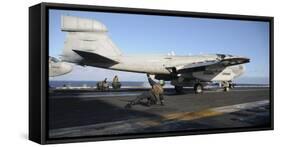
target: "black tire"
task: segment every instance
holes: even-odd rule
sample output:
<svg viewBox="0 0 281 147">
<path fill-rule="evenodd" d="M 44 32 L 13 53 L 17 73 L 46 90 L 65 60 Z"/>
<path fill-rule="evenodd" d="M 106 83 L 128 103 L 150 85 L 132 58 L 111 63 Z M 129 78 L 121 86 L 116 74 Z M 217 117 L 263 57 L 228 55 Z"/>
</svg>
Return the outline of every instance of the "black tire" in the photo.
<svg viewBox="0 0 281 147">
<path fill-rule="evenodd" d="M 195 84 L 194 87 L 194 91 L 197 95 L 198 94 L 203 92 L 203 85 L 199 83 L 197 84 Z"/>
<path fill-rule="evenodd" d="M 181 93 L 183 90 L 183 86 L 175 86 L 175 90 L 177 93 Z"/>
<path fill-rule="evenodd" d="M 231 86 L 227 87 L 224 87 L 224 91 L 227 92 L 229 91 L 230 87 Z"/>
</svg>

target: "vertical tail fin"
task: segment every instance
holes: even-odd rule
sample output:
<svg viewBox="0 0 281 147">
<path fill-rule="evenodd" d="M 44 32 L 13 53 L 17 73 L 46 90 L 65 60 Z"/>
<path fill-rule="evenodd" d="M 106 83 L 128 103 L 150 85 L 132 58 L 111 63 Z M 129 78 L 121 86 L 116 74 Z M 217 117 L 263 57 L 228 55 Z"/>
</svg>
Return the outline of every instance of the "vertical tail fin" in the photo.
<svg viewBox="0 0 281 147">
<path fill-rule="evenodd" d="M 108 31 L 105 25 L 98 21 L 93 19 L 86 19 L 77 17 L 69 16 L 62 16 L 61 19 L 61 30 L 67 33 L 63 51 L 63 60 L 80 60 L 78 59 L 82 57 L 77 56 L 77 54 L 72 50 L 78 50 L 90 52 L 101 55 L 108 58 L 117 59 L 122 55 L 121 51 L 118 48 L 111 40 L 107 33 Z"/>
</svg>

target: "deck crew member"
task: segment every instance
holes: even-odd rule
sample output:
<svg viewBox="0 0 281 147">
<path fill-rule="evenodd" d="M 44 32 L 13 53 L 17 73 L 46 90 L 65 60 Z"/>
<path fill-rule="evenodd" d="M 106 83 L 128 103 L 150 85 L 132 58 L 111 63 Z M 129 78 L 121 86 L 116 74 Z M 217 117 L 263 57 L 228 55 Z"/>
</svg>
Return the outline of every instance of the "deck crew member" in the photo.
<svg viewBox="0 0 281 147">
<path fill-rule="evenodd" d="M 140 95 L 135 99 L 125 106 L 130 108 L 132 105 L 141 104 L 143 100 L 146 100 L 146 105 L 148 106 L 156 104 L 160 101 L 160 104 L 163 105 L 164 105 L 164 99 L 163 95 L 164 91 L 162 86 L 158 83 L 153 80 L 152 79 L 147 73 L 148 80 L 150 85 L 151 85 L 151 89 L 149 91 L 145 92 Z"/>
</svg>

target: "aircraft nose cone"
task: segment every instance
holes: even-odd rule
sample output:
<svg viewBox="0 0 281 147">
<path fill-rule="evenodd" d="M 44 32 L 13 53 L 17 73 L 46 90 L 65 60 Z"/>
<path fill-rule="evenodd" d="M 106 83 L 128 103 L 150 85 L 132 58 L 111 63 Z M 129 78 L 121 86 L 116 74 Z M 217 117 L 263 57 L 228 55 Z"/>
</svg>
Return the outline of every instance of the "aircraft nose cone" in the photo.
<svg viewBox="0 0 281 147">
<path fill-rule="evenodd" d="M 244 63 L 249 63 L 250 61 L 250 59 L 246 57 L 240 57 L 241 62 Z"/>
<path fill-rule="evenodd" d="M 247 58 L 245 59 L 246 63 L 249 63 L 251 61 L 249 60 L 251 59 Z"/>
</svg>

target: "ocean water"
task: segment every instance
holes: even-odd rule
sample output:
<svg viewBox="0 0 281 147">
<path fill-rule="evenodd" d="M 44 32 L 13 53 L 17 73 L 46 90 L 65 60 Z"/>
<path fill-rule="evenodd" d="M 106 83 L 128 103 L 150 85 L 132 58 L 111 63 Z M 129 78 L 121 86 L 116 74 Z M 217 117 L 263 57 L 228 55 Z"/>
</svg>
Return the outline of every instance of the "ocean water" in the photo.
<svg viewBox="0 0 281 147">
<path fill-rule="evenodd" d="M 99 81 L 49 81 L 50 88 L 51 87 L 62 87 L 66 86 L 75 87 L 85 87 L 83 86 L 91 87 L 95 87 L 98 82 Z M 129 86 L 138 87 L 138 86 L 142 87 L 146 87 L 147 82 L 137 82 L 127 81 L 123 81 L 121 82 L 122 86 Z M 107 82 L 111 83 L 111 81 L 109 81 Z"/>
</svg>

